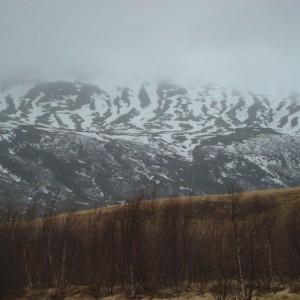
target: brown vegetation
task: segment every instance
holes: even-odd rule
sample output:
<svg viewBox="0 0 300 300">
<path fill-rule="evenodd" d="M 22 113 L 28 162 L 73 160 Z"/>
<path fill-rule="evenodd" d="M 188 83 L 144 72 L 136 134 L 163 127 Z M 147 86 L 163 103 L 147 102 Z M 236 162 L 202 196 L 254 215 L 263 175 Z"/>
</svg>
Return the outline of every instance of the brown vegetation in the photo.
<svg viewBox="0 0 300 300">
<path fill-rule="evenodd" d="M 27 213 L 20 215 L 11 208 L 1 214 L 0 233 L 0 299 L 8 299 L 25 290 L 30 291 L 31 299 L 43 299 L 39 291 L 46 291 L 51 287 L 54 294 L 52 298 L 61 299 L 59 295 L 74 287 L 83 287 L 86 297 L 97 299 L 118 294 L 133 298 L 148 295 L 168 298 L 172 296 L 209 293 L 216 299 L 232 298 L 237 299 L 250 299 L 288 287 L 293 292 L 298 293 L 300 273 L 300 214 L 299 189 L 274 192 L 251 193 L 245 194 L 232 186 L 227 195 L 209 198 L 205 197 L 200 198 L 190 197 L 181 200 L 174 196 L 164 200 L 146 200 L 157 197 L 144 191 L 137 192 L 131 202 L 123 205 L 81 213 L 68 213 L 61 216 L 54 216 L 54 204 L 47 209 L 43 218 L 37 219 L 32 208 Z M 288 200 L 283 195 L 290 194 L 292 200 L 288 206 Z"/>
</svg>

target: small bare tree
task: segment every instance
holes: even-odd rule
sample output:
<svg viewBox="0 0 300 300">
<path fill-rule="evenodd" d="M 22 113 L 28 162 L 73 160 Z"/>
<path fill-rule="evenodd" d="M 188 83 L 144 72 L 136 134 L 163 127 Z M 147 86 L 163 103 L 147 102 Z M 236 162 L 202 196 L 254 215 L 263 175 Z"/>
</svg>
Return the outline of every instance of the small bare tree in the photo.
<svg viewBox="0 0 300 300">
<path fill-rule="evenodd" d="M 237 271 L 238 279 L 240 290 L 240 299 L 245 300 L 247 299 L 245 284 L 244 276 L 244 272 L 242 262 L 242 257 L 240 239 L 239 232 L 238 223 L 240 204 L 241 199 L 243 195 L 243 191 L 239 188 L 233 184 L 228 190 L 228 195 L 230 215 L 230 219 L 231 221 L 234 240 L 233 246 L 234 248 L 237 265 Z"/>
</svg>

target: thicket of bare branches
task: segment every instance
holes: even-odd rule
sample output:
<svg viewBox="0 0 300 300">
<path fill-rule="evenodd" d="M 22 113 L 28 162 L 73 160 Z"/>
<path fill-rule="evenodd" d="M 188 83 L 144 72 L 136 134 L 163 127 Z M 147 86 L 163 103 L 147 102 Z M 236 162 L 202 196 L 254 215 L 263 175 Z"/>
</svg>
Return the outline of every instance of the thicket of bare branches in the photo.
<svg viewBox="0 0 300 300">
<path fill-rule="evenodd" d="M 71 212 L 59 217 L 54 215 L 54 206 L 49 207 L 42 218 L 36 218 L 34 207 L 30 209 L 24 214 L 20 214 L 11 207 L 1 213 L 0 232 L 0 299 L 6 299 L 11 293 L 28 287 L 35 289 L 52 286 L 59 289 L 73 285 L 83 285 L 88 287 L 95 300 L 121 289 L 130 297 L 136 297 L 139 293 L 154 294 L 167 287 L 178 293 L 192 289 L 201 292 L 211 291 L 217 299 L 224 299 L 230 295 L 238 299 L 251 299 L 255 293 L 269 291 L 278 283 L 284 284 L 300 277 L 300 206 L 295 205 L 283 212 L 278 210 L 271 199 L 265 199 L 258 195 L 247 201 L 242 200 L 243 193 L 233 187 L 227 196 L 213 203 L 205 201 L 197 205 L 197 211 L 193 211 L 192 200 L 179 200 L 174 196 L 160 203 L 154 200 L 146 200 L 152 197 L 143 191 L 138 192 L 131 202 L 114 207 L 107 213 L 75 214 Z"/>
</svg>

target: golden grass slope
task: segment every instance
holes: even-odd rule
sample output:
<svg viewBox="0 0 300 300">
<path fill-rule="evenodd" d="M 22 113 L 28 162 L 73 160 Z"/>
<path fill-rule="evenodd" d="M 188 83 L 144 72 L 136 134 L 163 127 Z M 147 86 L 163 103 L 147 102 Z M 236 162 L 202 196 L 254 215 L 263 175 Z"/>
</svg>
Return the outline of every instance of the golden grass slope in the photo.
<svg viewBox="0 0 300 300">
<path fill-rule="evenodd" d="M 291 188 L 286 188 L 265 190 L 249 191 L 242 193 L 242 201 L 251 201 L 255 196 L 261 197 L 265 199 L 269 199 L 275 202 L 279 209 L 283 212 L 288 208 L 293 205 L 300 205 L 300 187 L 295 187 Z M 228 200 L 228 194 L 219 194 L 217 195 L 205 195 L 186 197 L 178 197 L 177 199 L 178 203 L 184 204 L 187 200 L 190 208 L 195 213 L 199 210 L 204 202 L 209 202 L 212 204 L 216 204 L 222 200 Z M 103 216 L 112 212 L 114 209 L 122 204 L 118 205 L 115 205 L 93 209 L 85 210 L 74 213 L 81 217 L 101 214 Z M 171 198 L 161 198 L 156 200 L 158 207 L 163 206 L 166 201 Z M 60 216 L 66 216 L 64 214 Z"/>
</svg>

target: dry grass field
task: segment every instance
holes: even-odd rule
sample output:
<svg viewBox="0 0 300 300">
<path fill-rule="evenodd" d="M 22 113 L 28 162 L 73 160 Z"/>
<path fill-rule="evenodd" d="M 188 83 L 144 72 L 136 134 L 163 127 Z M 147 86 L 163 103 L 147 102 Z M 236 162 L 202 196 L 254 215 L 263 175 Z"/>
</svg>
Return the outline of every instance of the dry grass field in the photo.
<svg viewBox="0 0 300 300">
<path fill-rule="evenodd" d="M 256 197 L 261 197 L 269 201 L 273 201 L 277 208 L 284 214 L 291 206 L 296 205 L 300 205 L 300 187 L 296 187 L 292 188 L 272 189 L 268 190 L 248 191 L 242 193 L 242 202 L 252 201 Z M 189 208 L 192 213 L 194 220 L 197 220 L 200 214 L 201 209 L 203 208 L 203 204 L 213 207 L 217 206 L 220 201 L 228 201 L 228 194 L 220 194 L 216 195 L 205 195 L 185 197 L 181 197 L 175 198 L 179 205 L 183 205 L 187 200 Z M 114 205 L 93 209 L 80 211 L 73 213 L 80 218 L 84 219 L 85 217 L 97 216 L 100 214 L 103 216 L 109 215 L 113 211 L 119 206 L 123 206 L 120 204 L 118 205 Z M 163 206 L 170 198 L 160 198 L 155 200 L 157 204 L 158 208 Z M 63 218 L 67 214 L 63 214 L 58 216 Z"/>
</svg>

